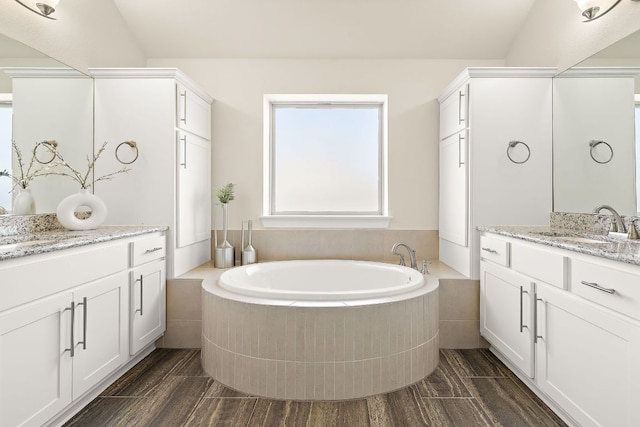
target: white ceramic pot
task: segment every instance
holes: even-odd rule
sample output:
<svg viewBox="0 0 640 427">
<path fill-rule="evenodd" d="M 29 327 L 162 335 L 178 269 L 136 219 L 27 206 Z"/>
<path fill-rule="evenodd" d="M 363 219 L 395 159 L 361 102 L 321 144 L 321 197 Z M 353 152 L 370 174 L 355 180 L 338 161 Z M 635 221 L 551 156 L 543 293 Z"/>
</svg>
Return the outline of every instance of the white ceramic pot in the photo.
<svg viewBox="0 0 640 427">
<path fill-rule="evenodd" d="M 13 204 L 13 213 L 21 215 L 32 214 L 36 214 L 36 206 L 34 198 L 29 188 L 24 189 L 20 187 L 18 192 L 14 199 Z"/>
<path fill-rule="evenodd" d="M 66 228 L 70 230 L 90 230 L 98 228 L 105 220 L 107 215 L 107 208 L 103 201 L 97 196 L 91 193 L 87 189 L 83 189 L 79 192 L 71 195 L 62 200 L 59 204 L 56 212 L 58 221 Z M 82 211 L 89 210 L 91 214 L 86 218 L 80 218 L 75 214 L 76 210 Z"/>
</svg>

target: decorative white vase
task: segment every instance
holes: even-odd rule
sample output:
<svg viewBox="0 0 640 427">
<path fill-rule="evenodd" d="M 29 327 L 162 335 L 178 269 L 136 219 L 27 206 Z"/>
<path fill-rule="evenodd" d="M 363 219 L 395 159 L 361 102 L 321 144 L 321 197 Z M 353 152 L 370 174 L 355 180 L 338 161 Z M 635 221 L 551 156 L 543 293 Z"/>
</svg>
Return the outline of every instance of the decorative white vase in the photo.
<svg viewBox="0 0 640 427">
<path fill-rule="evenodd" d="M 97 196 L 91 193 L 87 189 L 83 189 L 79 192 L 71 195 L 62 200 L 59 204 L 56 212 L 58 221 L 66 228 L 70 230 L 90 230 L 98 228 L 105 220 L 107 215 L 107 208 L 103 201 Z M 90 209 L 90 215 L 86 218 L 78 218 L 75 213 L 79 207 L 85 207 Z"/>
<path fill-rule="evenodd" d="M 34 198 L 29 188 L 22 188 L 20 187 L 18 192 L 14 199 L 13 204 L 13 213 L 21 215 L 32 214 L 36 214 L 36 206 Z"/>
</svg>

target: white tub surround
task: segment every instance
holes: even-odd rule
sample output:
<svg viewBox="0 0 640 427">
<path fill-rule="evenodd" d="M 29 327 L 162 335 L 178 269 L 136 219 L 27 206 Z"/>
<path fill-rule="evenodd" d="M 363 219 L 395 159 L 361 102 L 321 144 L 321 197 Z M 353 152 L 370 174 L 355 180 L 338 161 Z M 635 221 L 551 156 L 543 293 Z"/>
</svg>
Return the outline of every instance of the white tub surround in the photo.
<svg viewBox="0 0 640 427">
<path fill-rule="evenodd" d="M 640 346 L 640 241 L 604 234 L 592 234 L 545 227 L 492 227 L 478 227 L 481 232 L 481 334 L 491 345 L 491 349 L 537 394 L 571 425 L 590 426 L 640 426 L 640 412 L 636 409 L 640 392 L 640 366 L 637 362 Z"/>
<path fill-rule="evenodd" d="M 203 285 L 203 331 L 202 358 L 204 370 L 214 378 L 227 386 L 244 392 L 272 398 L 300 400 L 336 400 L 357 398 L 390 391 L 415 383 L 431 373 L 438 364 L 438 278 L 428 276 L 422 283 L 422 275 L 410 269 L 386 264 L 328 260 L 324 261 L 293 261 L 258 264 L 252 267 L 266 267 L 264 275 L 273 278 L 280 274 L 287 279 L 280 283 L 302 283 L 302 292 L 299 288 L 286 299 L 282 289 L 275 291 L 270 299 L 268 280 L 261 280 L 258 271 L 256 283 L 266 285 L 258 297 L 250 286 L 242 286 L 239 294 L 222 288 L 226 276 L 249 276 L 242 268 L 229 270 L 220 277 L 220 282 L 204 280 Z M 377 297 L 372 290 L 357 289 L 361 283 L 379 279 L 385 277 L 380 287 L 384 289 Z M 312 275 L 322 276 L 322 289 L 305 289 Z M 407 287 L 391 296 L 387 285 L 400 277 L 399 288 Z M 340 298 L 332 297 L 326 289 L 337 282 Z M 370 268 L 360 280 L 352 275 L 362 275 L 361 268 Z M 319 300 L 319 292 L 324 290 L 326 300 Z M 344 292 L 350 284 L 353 288 L 348 297 Z M 420 286 L 412 286 L 415 280 Z"/>
</svg>

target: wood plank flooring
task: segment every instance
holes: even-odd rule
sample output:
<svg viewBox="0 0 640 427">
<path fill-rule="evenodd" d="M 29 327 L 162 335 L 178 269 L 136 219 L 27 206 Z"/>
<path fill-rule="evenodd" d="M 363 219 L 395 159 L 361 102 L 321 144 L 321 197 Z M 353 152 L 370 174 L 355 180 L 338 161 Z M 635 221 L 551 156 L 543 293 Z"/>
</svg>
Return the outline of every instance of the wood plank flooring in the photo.
<svg viewBox="0 0 640 427">
<path fill-rule="evenodd" d="M 419 383 L 397 391 L 364 399 L 339 402 L 302 402 L 271 400 L 247 395 L 227 388 L 206 375 L 200 367 L 200 350 L 179 350 L 157 349 L 121 378 L 68 422 L 64 426 L 240 426 L 244 427 L 303 426 L 385 427 L 390 426 L 562 426 L 566 425 L 488 350 L 441 350 L 440 365 L 434 373 Z"/>
</svg>

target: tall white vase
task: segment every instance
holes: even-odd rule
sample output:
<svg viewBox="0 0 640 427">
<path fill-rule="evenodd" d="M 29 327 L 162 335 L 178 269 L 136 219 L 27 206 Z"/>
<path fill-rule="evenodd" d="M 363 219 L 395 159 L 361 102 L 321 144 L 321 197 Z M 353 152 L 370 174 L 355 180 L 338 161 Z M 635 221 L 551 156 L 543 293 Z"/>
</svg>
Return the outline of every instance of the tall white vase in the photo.
<svg viewBox="0 0 640 427">
<path fill-rule="evenodd" d="M 23 215 L 36 213 L 36 207 L 35 200 L 29 188 L 22 188 L 20 187 L 17 194 L 14 199 L 12 212 L 15 214 Z"/>
<path fill-rule="evenodd" d="M 83 189 L 79 192 L 71 195 L 62 200 L 59 204 L 56 212 L 58 221 L 66 228 L 70 230 L 90 230 L 98 228 L 105 221 L 107 214 L 107 209 L 105 203 L 97 196 L 91 193 L 87 189 Z M 87 218 L 80 218 L 76 216 L 75 211 L 81 207 L 87 207 L 91 212 Z"/>
</svg>

